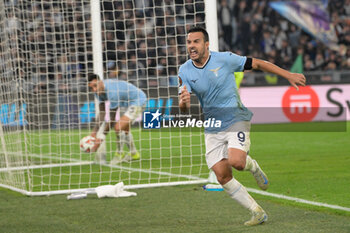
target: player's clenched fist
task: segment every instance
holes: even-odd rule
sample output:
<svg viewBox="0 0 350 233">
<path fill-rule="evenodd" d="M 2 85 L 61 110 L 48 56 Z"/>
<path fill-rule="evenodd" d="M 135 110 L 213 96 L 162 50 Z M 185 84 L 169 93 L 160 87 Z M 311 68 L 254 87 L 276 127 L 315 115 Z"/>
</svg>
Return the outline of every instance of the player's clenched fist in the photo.
<svg viewBox="0 0 350 233">
<path fill-rule="evenodd" d="M 190 103 L 190 94 L 187 89 L 186 85 L 185 84 L 181 91 L 180 100 L 184 103 Z"/>
<path fill-rule="evenodd" d="M 181 91 L 179 104 L 180 108 L 183 111 L 187 111 L 185 110 L 189 109 L 190 105 L 190 94 L 187 89 L 187 88 L 185 84 Z"/>
</svg>

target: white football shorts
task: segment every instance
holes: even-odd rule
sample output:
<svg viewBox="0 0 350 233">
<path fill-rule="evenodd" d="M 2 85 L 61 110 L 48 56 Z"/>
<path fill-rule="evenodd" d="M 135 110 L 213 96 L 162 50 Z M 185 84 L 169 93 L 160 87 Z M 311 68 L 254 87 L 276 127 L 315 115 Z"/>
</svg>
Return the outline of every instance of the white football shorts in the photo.
<svg viewBox="0 0 350 233">
<path fill-rule="evenodd" d="M 121 107 L 120 110 L 120 116 L 124 116 L 123 115 L 127 116 L 130 120 L 132 122 L 133 122 L 142 115 L 143 110 L 143 106 L 130 106 L 128 107 Z"/>
<path fill-rule="evenodd" d="M 207 164 L 209 169 L 218 162 L 225 158 L 228 159 L 228 148 L 234 148 L 242 150 L 248 153 L 250 146 L 250 125 L 251 125 L 249 121 L 241 121 L 235 123 L 226 130 L 218 133 L 213 134 L 205 133 L 206 154 L 206 158 Z"/>
</svg>

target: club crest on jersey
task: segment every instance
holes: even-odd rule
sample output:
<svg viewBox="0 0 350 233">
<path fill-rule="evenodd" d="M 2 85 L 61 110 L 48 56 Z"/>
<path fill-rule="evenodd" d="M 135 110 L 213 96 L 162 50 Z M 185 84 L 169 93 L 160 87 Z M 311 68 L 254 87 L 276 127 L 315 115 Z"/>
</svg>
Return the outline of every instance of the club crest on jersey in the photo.
<svg viewBox="0 0 350 233">
<path fill-rule="evenodd" d="M 216 75 L 214 76 L 218 77 L 218 71 L 219 71 L 221 67 L 217 67 L 219 68 L 211 69 L 209 70 L 211 71 Z"/>
</svg>

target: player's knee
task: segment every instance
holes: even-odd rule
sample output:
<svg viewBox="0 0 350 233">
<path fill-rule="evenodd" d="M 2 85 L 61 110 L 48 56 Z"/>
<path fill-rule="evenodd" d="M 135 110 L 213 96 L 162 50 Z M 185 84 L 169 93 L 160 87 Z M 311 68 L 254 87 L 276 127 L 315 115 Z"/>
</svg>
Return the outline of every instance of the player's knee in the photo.
<svg viewBox="0 0 350 233">
<path fill-rule="evenodd" d="M 230 169 L 226 169 L 228 170 L 224 170 L 216 171 L 215 174 L 217 179 L 219 183 L 223 185 L 224 184 L 225 184 L 232 179 L 232 170 Z"/>
<path fill-rule="evenodd" d="M 243 158 L 237 157 L 239 158 L 230 158 L 229 160 L 229 164 L 237 170 L 240 170 L 238 171 L 244 170 L 245 166 L 245 160 Z"/>
<path fill-rule="evenodd" d="M 246 166 L 241 163 L 240 163 L 234 166 L 233 167 L 237 170 L 241 171 L 244 170 L 245 167 Z"/>
<path fill-rule="evenodd" d="M 245 151 L 238 149 L 233 148 L 229 148 L 228 159 L 228 161 L 230 165 L 231 166 L 237 170 L 241 171 L 244 170 L 246 163 L 246 159 L 247 155 Z"/>
<path fill-rule="evenodd" d="M 232 178 L 232 176 L 217 176 L 217 179 L 220 184 L 223 185 L 230 181 Z"/>
<path fill-rule="evenodd" d="M 120 125 L 121 124 L 117 123 L 114 125 L 114 129 L 116 133 L 119 133 L 121 130 Z"/>
<path fill-rule="evenodd" d="M 215 164 L 212 168 L 215 174 L 217 179 L 220 184 L 224 184 L 231 180 L 232 178 L 232 166 L 229 164 L 227 159 L 223 159 Z"/>
</svg>

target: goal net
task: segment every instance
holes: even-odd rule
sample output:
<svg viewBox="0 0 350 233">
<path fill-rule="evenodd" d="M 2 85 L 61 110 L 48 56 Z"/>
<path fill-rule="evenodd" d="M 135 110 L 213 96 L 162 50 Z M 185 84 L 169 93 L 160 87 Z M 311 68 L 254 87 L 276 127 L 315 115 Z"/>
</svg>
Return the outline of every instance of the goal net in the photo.
<svg viewBox="0 0 350 233">
<path fill-rule="evenodd" d="M 139 159 L 113 165 L 109 162 L 114 158 L 117 142 L 115 133 L 112 129 L 106 137 L 105 151 L 106 161 L 99 161 L 101 153 L 90 153 L 82 152 L 79 147 L 79 140 L 91 133 L 96 115 L 96 107 L 94 97 L 87 85 L 87 74 L 96 71 L 96 67 L 102 67 L 101 78 L 122 80 L 131 83 L 146 93 L 148 100 L 144 111 L 153 113 L 159 109 L 161 121 L 169 122 L 178 112 L 178 67 L 187 60 L 185 32 L 193 25 L 205 25 L 205 5 L 203 1 L 186 0 L 100 1 L 100 9 L 101 41 L 96 42 L 102 47 L 101 55 L 93 49 L 94 32 L 92 25 L 92 13 L 98 10 L 91 6 L 90 0 L 64 0 L 60 1 L 50 0 L 0 0 L 0 186 L 8 188 L 28 195 L 42 195 L 68 193 L 86 190 L 92 190 L 99 185 L 114 184 L 123 181 L 127 188 L 134 188 L 205 182 L 209 172 L 205 162 L 204 138 L 201 130 L 197 129 L 175 127 L 156 129 L 144 129 L 141 117 L 130 127 L 136 147 L 141 155 Z M 200 114 L 198 102 L 193 100 L 194 107 L 191 114 Z M 106 121 L 116 120 L 106 117 Z M 124 147 L 126 154 L 129 148 Z"/>
</svg>

